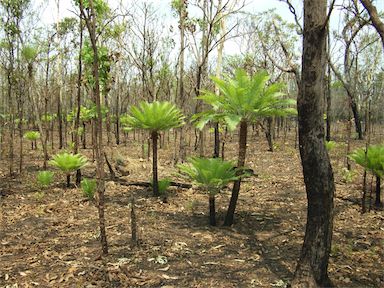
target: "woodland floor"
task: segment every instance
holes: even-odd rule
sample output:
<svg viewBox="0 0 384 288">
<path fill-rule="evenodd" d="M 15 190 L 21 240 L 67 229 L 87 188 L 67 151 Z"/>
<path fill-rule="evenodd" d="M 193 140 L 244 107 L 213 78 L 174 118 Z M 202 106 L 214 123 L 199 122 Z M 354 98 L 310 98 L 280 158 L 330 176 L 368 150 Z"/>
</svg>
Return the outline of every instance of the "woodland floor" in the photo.
<svg viewBox="0 0 384 288">
<path fill-rule="evenodd" d="M 167 204 L 151 196 L 151 189 L 135 186 L 124 186 L 112 181 L 106 181 L 106 212 L 107 232 L 110 254 L 100 259 L 97 210 L 94 203 L 86 201 L 79 188 L 64 189 L 65 175 L 56 174 L 55 183 L 48 189 L 37 189 L 35 178 L 41 164 L 41 151 L 30 151 L 29 146 L 25 150 L 25 171 L 22 175 L 12 179 L 7 176 L 7 162 L 0 161 L 0 287 L 223 287 L 285 287 L 291 277 L 299 256 L 304 234 L 306 213 L 306 199 L 298 150 L 294 149 L 293 138 L 283 144 L 281 139 L 276 140 L 276 152 L 268 152 L 265 138 L 252 135 L 249 140 L 247 163 L 259 176 L 247 179 L 242 185 L 234 225 L 230 228 L 221 226 L 230 196 L 230 189 L 217 196 L 218 227 L 208 226 L 208 197 L 193 189 L 169 188 Z M 334 234 L 329 271 L 334 284 L 339 287 L 384 287 L 384 212 L 374 210 L 361 215 L 360 202 L 362 177 L 359 168 L 351 182 L 345 183 L 342 174 L 344 147 L 339 146 L 330 152 L 334 170 L 336 186 Z M 127 146 L 121 145 L 108 150 L 111 158 L 121 157 L 126 162 L 130 175 L 122 178 L 128 181 L 147 181 L 151 174 L 151 162 L 141 158 L 141 146 L 131 141 Z M 177 180 L 172 163 L 174 144 L 170 143 L 159 151 L 159 172 L 162 177 L 169 176 Z M 133 193 L 136 198 L 136 213 L 138 225 L 139 247 L 131 248 L 129 199 Z M 236 144 L 234 140 L 227 148 L 227 159 L 235 159 Z M 84 171 L 86 175 L 91 175 L 94 167 L 90 164 Z M 362 147 L 364 142 L 355 140 L 352 147 Z M 91 149 L 80 151 L 91 158 Z"/>
</svg>

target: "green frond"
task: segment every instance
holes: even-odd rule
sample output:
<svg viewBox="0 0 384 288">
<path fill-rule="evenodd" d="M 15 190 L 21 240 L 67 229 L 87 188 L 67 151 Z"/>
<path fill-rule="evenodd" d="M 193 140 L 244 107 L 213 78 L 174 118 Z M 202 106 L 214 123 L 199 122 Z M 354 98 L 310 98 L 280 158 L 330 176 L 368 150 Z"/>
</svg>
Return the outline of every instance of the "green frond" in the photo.
<svg viewBox="0 0 384 288">
<path fill-rule="evenodd" d="M 367 151 L 363 148 L 357 149 L 351 153 L 348 157 L 354 161 L 359 165 L 376 175 L 380 177 L 384 176 L 384 145 L 372 145 L 368 147 Z"/>
<path fill-rule="evenodd" d="M 34 141 L 40 138 L 40 133 L 36 131 L 28 131 L 22 136 L 26 139 L 32 141 Z"/>
<path fill-rule="evenodd" d="M 74 154 L 65 152 L 54 155 L 52 158 L 53 159 L 49 161 L 49 164 L 58 168 L 65 173 L 68 174 L 84 167 L 87 165 L 87 158 L 83 156 L 80 154 Z"/>
<path fill-rule="evenodd" d="M 184 117 L 181 111 L 174 105 L 167 101 L 163 102 L 156 101 L 151 103 L 147 102 L 142 102 L 137 106 L 131 106 L 130 111 L 125 121 L 127 125 L 133 128 L 143 129 L 153 131 L 157 131 L 168 130 L 174 128 L 181 127 L 184 123 Z"/>
<path fill-rule="evenodd" d="M 189 163 L 177 165 L 181 174 L 189 178 L 201 188 L 211 194 L 215 194 L 219 193 L 221 189 L 231 182 L 237 180 L 240 176 L 237 175 L 237 170 L 232 162 L 228 161 L 224 161 L 219 158 L 201 158 L 195 157 L 189 159 Z"/>
<path fill-rule="evenodd" d="M 202 96 L 197 98 L 212 106 L 212 110 L 216 111 L 217 114 L 221 114 L 220 118 L 230 120 L 226 121 L 230 128 L 234 129 L 238 123 L 242 120 L 253 122 L 263 117 L 278 116 L 285 116 L 297 114 L 295 107 L 296 101 L 292 99 L 283 99 L 284 93 L 281 92 L 284 87 L 283 83 L 277 83 L 270 85 L 266 85 L 270 78 L 266 71 L 260 71 L 251 77 L 242 69 L 237 69 L 235 73 L 234 77 L 224 76 L 224 80 L 211 75 L 212 80 L 220 90 L 220 95 L 218 96 L 211 92 L 207 91 L 203 91 Z M 222 115 L 228 115 L 227 119 Z"/>
</svg>

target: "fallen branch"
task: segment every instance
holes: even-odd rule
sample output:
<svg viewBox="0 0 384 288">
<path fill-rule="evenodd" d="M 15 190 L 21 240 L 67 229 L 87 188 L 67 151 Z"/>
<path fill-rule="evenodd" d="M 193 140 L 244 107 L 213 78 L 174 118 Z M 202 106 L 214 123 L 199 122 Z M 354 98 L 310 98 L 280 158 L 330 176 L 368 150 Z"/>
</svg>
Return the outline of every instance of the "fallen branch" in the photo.
<svg viewBox="0 0 384 288">
<path fill-rule="evenodd" d="M 127 181 L 123 179 L 115 178 L 117 179 L 110 179 L 113 181 L 125 186 L 136 186 L 147 187 L 151 187 L 151 183 L 150 182 L 138 181 Z M 170 186 L 181 188 L 185 188 L 188 189 L 192 187 L 192 185 L 191 184 L 176 182 L 171 181 L 173 182 L 170 182 Z"/>
</svg>

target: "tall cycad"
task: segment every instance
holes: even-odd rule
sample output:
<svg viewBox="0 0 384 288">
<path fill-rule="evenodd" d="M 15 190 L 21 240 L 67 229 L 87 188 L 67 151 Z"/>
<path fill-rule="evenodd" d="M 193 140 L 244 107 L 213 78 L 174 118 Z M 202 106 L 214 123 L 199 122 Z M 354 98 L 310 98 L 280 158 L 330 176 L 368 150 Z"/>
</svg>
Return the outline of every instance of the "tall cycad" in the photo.
<svg viewBox="0 0 384 288">
<path fill-rule="evenodd" d="M 297 113 L 295 109 L 290 107 L 296 102 L 294 100 L 283 98 L 284 94 L 280 92 L 284 86 L 280 83 L 268 85 L 269 75 L 264 71 L 257 73 L 253 76 L 248 76 L 245 70 L 237 69 L 233 78 L 227 77 L 223 80 L 216 77 L 210 77 L 220 90 L 220 96 L 206 90 L 199 98 L 212 106 L 212 110 L 206 111 L 196 116 L 197 121 L 197 125 L 200 129 L 209 121 L 213 119 L 220 120 L 225 123 L 230 130 L 234 130 L 239 125 L 240 125 L 237 167 L 243 167 L 245 163 L 248 125 L 257 121 L 264 117 L 275 116 L 284 116 Z M 237 179 L 234 184 L 231 198 L 224 225 L 232 225 L 240 188 L 241 179 Z"/>
<path fill-rule="evenodd" d="M 153 190 L 154 196 L 159 196 L 158 183 L 157 160 L 157 143 L 159 132 L 182 126 L 184 123 L 184 117 L 181 111 L 174 105 L 168 102 L 161 102 L 157 101 L 150 103 L 146 102 L 142 102 L 137 106 L 131 106 L 129 113 L 125 123 L 133 128 L 137 128 L 150 131 L 151 137 L 153 144 L 152 146 L 153 150 Z"/>
</svg>

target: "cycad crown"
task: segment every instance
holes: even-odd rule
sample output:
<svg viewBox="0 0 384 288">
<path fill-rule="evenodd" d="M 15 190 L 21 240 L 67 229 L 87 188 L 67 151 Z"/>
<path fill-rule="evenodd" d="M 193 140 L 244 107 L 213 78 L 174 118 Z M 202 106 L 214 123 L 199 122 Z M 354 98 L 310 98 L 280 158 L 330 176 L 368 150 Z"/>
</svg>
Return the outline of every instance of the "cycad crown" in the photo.
<svg viewBox="0 0 384 288">
<path fill-rule="evenodd" d="M 190 158 L 189 163 L 185 164 L 177 165 L 181 173 L 186 175 L 194 181 L 197 185 L 211 194 L 216 194 L 224 187 L 229 183 L 239 178 L 237 171 L 234 166 L 232 162 L 224 161 L 219 158 L 199 158 Z"/>
<path fill-rule="evenodd" d="M 270 77 L 266 71 L 262 71 L 251 77 L 247 75 L 247 72 L 241 69 L 237 69 L 233 78 L 228 77 L 222 79 L 212 76 L 211 78 L 220 90 L 220 96 L 210 91 L 203 91 L 199 99 L 212 106 L 212 110 L 203 112 L 193 117 L 198 128 L 202 128 L 209 120 L 222 121 L 227 125 L 230 130 L 234 130 L 240 121 L 253 122 L 262 117 L 277 116 L 286 116 L 292 114 L 296 114 L 296 109 L 292 108 L 296 101 L 292 99 L 281 98 L 285 95 L 281 91 L 284 85 L 280 83 L 268 84 Z"/>
<path fill-rule="evenodd" d="M 33 141 L 34 141 L 40 138 L 40 133 L 36 131 L 29 131 L 25 133 L 23 137 L 28 140 Z"/>
<path fill-rule="evenodd" d="M 53 156 L 51 161 L 49 161 L 50 164 L 58 168 L 63 171 L 63 172 L 68 174 L 69 173 L 77 170 L 82 168 L 87 165 L 87 158 L 83 156 L 80 154 L 75 154 L 64 152 L 63 153 L 57 154 Z"/>
<path fill-rule="evenodd" d="M 383 177 L 384 173 L 384 145 L 373 145 L 368 147 L 366 154 L 364 148 L 357 149 L 349 155 L 349 158 L 356 162 L 358 164 L 380 177 Z"/>
<path fill-rule="evenodd" d="M 166 130 L 179 127 L 183 125 L 184 116 L 180 110 L 174 105 L 169 102 L 165 101 L 163 102 L 155 101 L 151 103 L 146 102 L 142 102 L 137 106 L 132 106 L 128 117 L 124 119 L 127 125 L 136 128 L 154 131 L 159 131 Z"/>
</svg>

